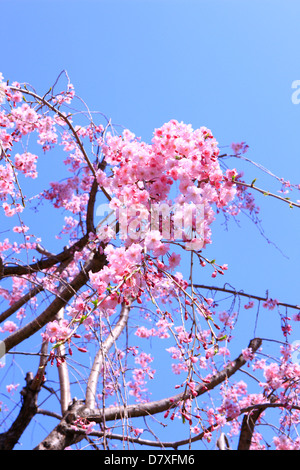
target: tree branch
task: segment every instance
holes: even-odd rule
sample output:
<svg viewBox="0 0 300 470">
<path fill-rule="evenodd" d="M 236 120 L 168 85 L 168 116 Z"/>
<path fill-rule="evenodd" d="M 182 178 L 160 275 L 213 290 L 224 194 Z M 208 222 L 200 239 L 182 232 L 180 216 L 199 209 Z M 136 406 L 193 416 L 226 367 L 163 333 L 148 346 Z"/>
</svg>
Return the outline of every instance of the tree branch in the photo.
<svg viewBox="0 0 300 470">
<path fill-rule="evenodd" d="M 91 233 L 91 232 L 95 233 L 94 220 L 94 208 L 96 197 L 98 187 L 98 183 L 96 179 L 97 178 L 94 178 L 91 189 L 90 194 L 89 202 L 87 207 L 86 224 L 86 228 L 87 234 Z"/>
<path fill-rule="evenodd" d="M 60 422 L 53 430 L 39 445 L 34 448 L 34 450 L 62 450 L 71 445 L 78 442 L 84 438 L 84 433 L 77 435 L 72 427 L 72 423 L 74 423 L 78 417 L 84 415 L 85 406 L 82 401 L 78 401 L 74 399 L 72 403 L 69 406 L 67 411 L 64 416 Z"/>
<path fill-rule="evenodd" d="M 78 146 L 80 149 L 87 164 L 96 179 L 96 175 L 95 170 L 91 162 L 79 137 L 72 124 L 66 115 L 60 111 L 52 105 L 44 98 L 29 90 L 10 86 L 9 88 L 14 91 L 20 92 L 20 93 L 31 96 L 37 100 L 41 104 L 43 104 L 56 114 L 66 123 L 74 137 Z"/>
<path fill-rule="evenodd" d="M 71 259 L 76 251 L 80 251 L 87 245 L 89 238 L 87 233 L 79 240 L 70 247 L 65 249 L 57 255 L 53 255 L 26 266 L 3 266 L 2 277 L 0 273 L 0 278 L 5 277 L 20 275 L 27 275 L 42 271 L 50 268 L 59 263 L 67 261 L 69 259 Z"/>
<path fill-rule="evenodd" d="M 14 313 L 32 298 L 39 293 L 45 290 L 45 289 L 42 285 L 38 285 L 33 288 L 26 294 L 23 296 L 10 307 L 0 315 L 0 323 L 7 319 L 11 315 Z M 61 275 L 71 262 L 73 258 L 69 257 L 66 261 L 60 263 L 60 264 L 52 275 L 53 276 Z M 46 253 L 46 250 L 37 245 L 36 250 L 42 253 Z M 47 252 L 51 257 L 55 255 L 50 254 Z"/>
<path fill-rule="evenodd" d="M 44 290 L 44 286 L 35 286 L 35 287 L 31 289 L 28 293 L 23 296 L 0 315 L 0 324 L 4 321 L 17 311 L 31 299 Z"/>
<path fill-rule="evenodd" d="M 230 447 L 228 439 L 225 433 L 223 431 L 217 441 L 217 445 L 220 451 L 221 450 L 231 450 Z"/>
<path fill-rule="evenodd" d="M 233 183 L 240 186 L 255 190 L 259 192 L 265 196 L 270 196 L 274 198 L 278 199 L 289 204 L 290 207 L 296 207 L 300 208 L 300 204 L 292 201 L 288 198 L 283 197 L 265 190 L 257 187 L 253 184 L 251 182 L 251 184 L 235 180 Z"/>
<path fill-rule="evenodd" d="M 192 399 L 193 397 L 190 391 L 186 390 L 186 391 L 170 397 L 155 401 L 144 403 L 129 405 L 125 407 L 120 406 L 106 408 L 104 414 L 102 410 L 95 410 L 89 417 L 90 420 L 97 422 L 107 421 L 124 418 L 125 413 L 127 417 L 138 417 L 152 415 L 174 408 L 181 402 L 188 399 Z M 237 372 L 247 361 L 241 353 L 235 360 L 230 362 L 224 369 L 212 377 L 209 383 L 198 386 L 195 390 L 197 394 L 196 396 L 199 396 L 214 388 Z M 248 348 L 251 348 L 254 354 L 258 350 L 262 343 L 261 338 L 255 338 L 250 341 Z"/>
<path fill-rule="evenodd" d="M 254 299 L 260 301 L 267 301 L 269 297 L 268 296 L 264 297 L 252 294 L 246 293 L 242 291 L 237 291 L 233 289 L 229 289 L 224 287 L 220 287 L 204 285 L 200 284 L 193 284 L 193 288 L 206 289 L 212 291 L 216 291 L 223 292 L 231 294 L 235 296 L 241 296 L 245 297 L 249 299 Z M 278 301 L 277 305 L 278 305 L 289 308 L 300 310 L 300 305 L 297 305 L 281 302 Z"/>
<path fill-rule="evenodd" d="M 252 438 L 256 422 L 264 410 L 266 408 L 262 406 L 244 415 L 241 428 L 239 442 L 237 450 L 249 450 L 251 445 Z"/>
<path fill-rule="evenodd" d="M 67 361 L 63 360 L 58 366 L 58 370 L 60 389 L 60 396 L 61 410 L 63 416 L 66 411 L 71 401 L 70 381 L 69 378 L 68 367 L 66 362 Z M 65 356 L 65 345 L 63 342 L 58 348 L 58 354 L 61 358 Z M 56 316 L 58 323 L 62 323 L 64 314 L 64 309 L 61 309 Z"/>
<path fill-rule="evenodd" d="M 148 403 L 129 405 L 125 407 L 109 407 L 104 410 L 91 410 L 81 402 L 74 401 L 69 407 L 67 412 L 61 421 L 46 438 L 34 450 L 61 450 L 84 438 L 84 434 L 75 432 L 72 428 L 72 424 L 80 417 L 86 418 L 89 421 L 102 422 L 127 417 L 137 417 L 153 415 L 174 407 L 180 402 L 193 397 L 187 391 L 172 397 Z M 247 362 L 241 353 L 235 360 L 231 362 L 221 371 L 212 377 L 209 383 L 198 387 L 197 392 L 197 397 L 214 388 L 232 375 L 238 370 Z M 249 345 L 254 353 L 258 350 L 262 343 L 261 338 L 256 338 L 250 341 Z M 176 447 L 201 438 L 201 436 L 195 436 L 194 438 L 176 442 Z M 174 447 L 174 443 L 168 443 L 170 447 Z M 111 342 L 113 345 L 113 340 L 111 337 Z M 95 387 L 93 382 L 92 387 Z"/>
<path fill-rule="evenodd" d="M 38 331 L 50 321 L 54 320 L 55 317 L 59 310 L 64 307 L 77 292 L 85 285 L 89 278 L 89 271 L 96 272 L 102 269 L 106 262 L 106 256 L 98 253 L 92 253 L 89 259 L 86 263 L 84 267 L 80 272 L 68 285 L 64 287 L 60 293 L 48 307 L 36 318 L 19 330 L 13 333 L 4 340 L 6 352 L 10 351 L 12 348 Z"/>
<path fill-rule="evenodd" d="M 37 404 L 37 400 L 44 378 L 44 372 L 47 362 L 47 343 L 43 343 L 41 350 L 41 355 L 38 370 L 34 378 L 32 372 L 27 373 L 25 378 L 26 386 L 21 390 L 22 404 L 19 414 L 9 429 L 0 435 L 0 450 L 12 450 L 19 440 L 21 436 L 37 412 L 38 409 Z"/>
<path fill-rule="evenodd" d="M 110 349 L 122 332 L 127 324 L 130 310 L 130 306 L 123 303 L 119 319 L 116 325 L 108 337 L 100 347 L 95 357 L 93 365 L 90 373 L 86 390 L 86 407 L 92 410 L 95 406 L 96 392 L 99 376 L 107 354 Z"/>
</svg>

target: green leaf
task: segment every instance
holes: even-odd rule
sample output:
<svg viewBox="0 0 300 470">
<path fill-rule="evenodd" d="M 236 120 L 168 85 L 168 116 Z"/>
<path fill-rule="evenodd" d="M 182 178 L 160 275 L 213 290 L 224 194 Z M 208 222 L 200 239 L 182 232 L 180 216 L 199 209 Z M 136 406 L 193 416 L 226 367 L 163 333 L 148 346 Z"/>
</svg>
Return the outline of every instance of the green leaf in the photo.
<svg viewBox="0 0 300 470">
<path fill-rule="evenodd" d="M 88 316 L 88 314 L 84 314 L 86 315 L 82 315 L 80 319 L 79 324 L 81 324 L 85 321 Z"/>
<path fill-rule="evenodd" d="M 219 338 L 218 337 L 218 341 L 222 341 L 226 339 L 227 339 L 227 335 L 225 335 L 223 336 Z"/>
</svg>

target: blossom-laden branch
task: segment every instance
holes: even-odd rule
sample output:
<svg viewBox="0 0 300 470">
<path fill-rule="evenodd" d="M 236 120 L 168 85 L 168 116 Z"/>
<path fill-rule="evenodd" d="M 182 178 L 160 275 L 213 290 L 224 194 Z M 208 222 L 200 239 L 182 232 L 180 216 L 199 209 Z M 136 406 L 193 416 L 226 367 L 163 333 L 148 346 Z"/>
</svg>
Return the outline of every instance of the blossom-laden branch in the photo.
<svg viewBox="0 0 300 470">
<path fill-rule="evenodd" d="M 244 142 L 239 143 L 234 143 L 230 146 L 235 154 L 224 154 L 219 156 L 219 158 L 229 158 L 233 157 L 247 162 L 252 165 L 258 168 L 272 178 L 276 180 L 280 183 L 282 188 L 280 191 L 284 194 L 288 193 L 290 189 L 295 189 L 300 190 L 300 184 L 291 184 L 290 181 L 286 181 L 282 178 L 276 175 L 262 165 L 245 156 L 245 153 L 249 151 L 249 146 Z M 296 207 L 300 208 L 300 200 L 297 200 L 297 202 L 292 201 L 290 197 L 284 197 L 267 190 L 260 188 L 255 185 L 256 178 L 250 183 L 241 180 L 242 174 L 232 176 L 233 180 L 238 186 L 251 189 L 260 193 L 265 196 L 269 196 L 277 199 L 289 204 L 290 208 Z"/>
<path fill-rule="evenodd" d="M 44 381 L 44 374 L 46 365 L 48 361 L 47 356 L 47 343 L 43 343 L 41 349 L 41 353 L 39 365 L 36 375 L 34 376 L 32 372 L 27 373 L 26 378 L 26 386 L 21 390 L 22 402 L 21 407 L 18 415 L 10 427 L 6 432 L 0 434 L 0 450 L 12 450 L 19 440 L 25 430 L 28 426 L 38 410 L 38 406 L 37 401 L 40 390 Z"/>
<path fill-rule="evenodd" d="M 209 433 L 245 413 L 252 411 L 250 426 L 241 428 L 241 441 L 253 442 L 256 414 L 270 397 L 276 396 L 276 404 L 284 402 L 294 410 L 297 404 L 299 370 L 291 362 L 292 347 L 285 342 L 279 361 L 270 364 L 258 359 L 252 365 L 253 369 L 262 369 L 266 382 L 260 384 L 264 393 L 239 399 L 246 389 L 243 383 L 230 385 L 229 379 L 254 356 L 263 342 L 256 337 L 236 360 L 227 361 L 233 324 L 227 321 L 226 312 L 216 320 L 213 302 L 197 294 L 194 273 L 196 258 L 204 268 L 206 247 L 212 242 L 212 223 L 220 212 L 227 217 L 246 211 L 257 221 L 258 209 L 250 191 L 264 191 L 253 184 L 244 183 L 236 169 L 224 169 L 217 142 L 211 131 L 204 126 L 195 130 L 189 125 L 172 120 L 155 130 L 150 144 L 143 142 L 126 128 L 119 136 L 108 121 L 106 128 L 93 121 L 93 114 L 86 107 L 79 117 L 88 119 L 88 125 L 74 123 L 78 115 L 73 106 L 74 89 L 69 81 L 65 92 L 53 94 L 58 82 L 44 95 L 40 95 L 26 85 L 4 83 L 0 73 L 0 196 L 5 222 L 18 218 L 18 225 L 12 224 L 11 231 L 14 241 L 8 238 L 0 242 L 0 295 L 5 306 L 0 317 L 4 324 L 0 331 L 9 334 L 1 343 L 10 359 L 15 347 L 34 335 L 43 347 L 39 372 L 29 383 L 36 393 L 44 383 L 45 374 L 56 361 L 60 391 L 60 410 L 39 410 L 54 417 L 61 416 L 60 423 L 37 448 L 42 449 L 63 449 L 82 440 L 91 431 L 93 422 L 100 425 L 105 449 L 108 437 L 121 424 L 126 442 L 125 428 L 135 418 L 164 414 L 164 425 L 176 416 L 189 423 L 191 436 L 188 443 L 207 437 Z M 184 374 L 176 385 L 177 394 L 167 393 L 159 400 L 149 400 L 147 380 L 155 378 L 156 371 L 149 366 L 154 358 L 147 351 L 147 340 L 150 336 L 154 341 L 172 341 L 172 346 L 166 349 L 174 362 L 170 366 L 175 375 Z M 56 254 L 41 246 L 40 234 L 33 234 L 25 224 L 29 204 L 39 211 L 47 204 L 65 216 L 56 238 L 68 238 L 65 248 Z M 45 154 L 55 148 L 55 159 L 63 153 L 67 176 L 59 172 L 60 180 L 43 185 L 34 196 L 23 193 L 22 178 L 38 178 L 38 156 L 28 151 L 35 134 Z M 85 366 L 85 378 L 78 370 L 78 380 L 85 379 L 84 401 L 73 399 L 69 374 L 75 347 L 79 354 L 88 353 L 91 370 Z M 103 219 L 95 224 L 95 208 L 98 198 L 108 203 L 108 212 L 114 211 L 117 219 L 116 230 Z M 188 204 L 192 237 L 187 233 L 176 233 L 183 221 L 173 209 Z M 181 255 L 170 251 L 173 246 L 185 256 L 187 251 L 192 251 L 189 283 L 180 271 Z M 213 389 L 220 405 L 207 410 L 196 400 Z M 172 213 L 160 213 L 155 228 L 151 226 L 152 208 L 170 203 L 175 196 Z M 195 205 L 203 209 L 203 223 L 197 224 L 191 208 Z M 213 277 L 224 273 L 226 266 L 210 262 L 214 269 Z M 282 329 L 286 339 L 290 332 L 290 326 L 282 316 Z M 37 299 L 29 320 L 24 320 L 35 295 Z M 271 308 L 280 303 L 256 296 Z M 288 198 L 264 192 L 292 205 Z M 137 444 L 146 442 L 134 431 Z M 246 296 L 227 288 L 226 293 Z M 26 418 L 20 430 L 24 430 L 30 420 Z M 30 416 L 38 412 L 34 403 Z M 126 211 L 125 224 L 120 222 Z M 127 232 L 118 233 L 125 225 Z M 173 198 L 175 186 L 179 191 Z M 7 318 L 20 321 L 18 325 Z M 8 391 L 15 388 L 8 384 Z M 51 224 L 47 211 L 47 223 Z M 52 345 L 50 352 L 45 347 Z"/>
<path fill-rule="evenodd" d="M 36 448 L 36 450 L 63 450 L 64 448 L 85 437 L 85 433 L 81 432 L 73 434 L 70 431 L 72 426 L 79 418 L 83 418 L 90 422 L 100 423 L 123 418 L 134 418 L 144 416 L 155 415 L 162 412 L 167 411 L 175 407 L 181 402 L 200 396 L 213 389 L 236 373 L 247 361 L 242 353 L 233 361 L 232 361 L 219 372 L 212 377 L 209 382 L 198 386 L 194 395 L 187 391 L 164 399 L 142 404 L 113 407 L 106 408 L 105 410 L 92 410 L 82 402 L 75 402 L 69 406 L 69 409 L 63 419 L 55 428 Z M 95 380 L 98 376 L 99 363 L 98 361 L 92 372 L 91 388 L 86 390 L 92 390 L 92 398 L 88 400 L 90 404 L 94 404 L 94 396 Z M 259 337 L 251 340 L 248 347 L 252 350 L 253 354 L 260 348 L 262 341 Z M 128 313 L 128 309 L 124 306 L 123 316 L 123 320 L 120 316 L 120 323 L 116 327 L 116 335 L 123 329 Z M 113 344 L 115 336 L 112 335 L 109 340 L 109 345 Z"/>
<path fill-rule="evenodd" d="M 204 440 L 207 434 L 211 433 L 218 428 L 218 423 L 214 423 L 195 436 L 173 441 L 156 441 L 139 437 L 127 436 L 115 434 L 110 432 L 109 434 L 102 431 L 91 431 L 89 435 L 101 438 L 105 435 L 112 440 L 118 440 L 138 444 L 141 446 L 145 446 L 163 449 L 171 448 L 177 451 L 180 447 Z M 258 418 L 254 421 L 255 417 L 260 415 L 268 409 L 280 408 L 281 409 L 287 408 L 286 403 L 262 403 L 240 409 L 240 415 L 244 415 L 243 422 L 246 425 L 249 421 L 249 416 L 253 415 L 251 427 L 247 429 L 248 437 L 244 447 L 241 444 L 242 440 L 240 434 L 239 444 L 240 448 L 236 450 L 249 450 L 251 443 L 250 435 L 253 437 L 254 426 Z M 220 439 L 217 440 L 217 447 L 221 450 L 232 450 L 229 444 L 229 440 L 225 434 L 221 433 Z M 292 410 L 300 411 L 300 406 L 292 406 Z M 230 423 L 234 418 L 227 418 L 225 423 Z M 246 427 L 243 427 L 243 431 L 245 431 Z"/>
<path fill-rule="evenodd" d="M 263 302 L 268 302 L 269 298 L 268 294 L 264 297 L 256 295 L 258 294 L 247 293 L 242 290 L 237 291 L 237 290 L 226 288 L 228 287 L 212 286 L 211 286 L 203 284 L 197 284 L 198 283 L 194 284 L 195 288 L 208 290 L 209 291 L 215 291 L 227 293 L 239 297 L 244 297 L 249 299 L 250 300 L 254 299 Z M 293 309 L 300 310 L 300 305 L 292 304 L 276 300 L 276 305 L 284 307 Z"/>
<path fill-rule="evenodd" d="M 213 389 L 236 373 L 247 361 L 242 353 L 236 359 L 232 361 L 225 367 L 211 378 L 208 382 L 198 385 L 193 391 L 187 390 L 182 393 L 163 399 L 141 404 L 132 405 L 128 405 L 126 407 L 111 407 L 105 410 L 105 414 L 101 411 L 92 414 L 90 418 L 96 422 L 106 421 L 124 418 L 124 416 L 133 417 L 147 416 L 167 411 L 177 406 L 178 404 L 187 400 L 195 398 L 204 394 L 208 391 Z M 248 348 L 251 348 L 253 355 L 260 347 L 263 341 L 259 338 L 255 338 L 250 341 Z"/>
<path fill-rule="evenodd" d="M 4 340 L 6 353 L 14 347 L 33 335 L 49 322 L 53 320 L 58 313 L 88 281 L 90 272 L 97 272 L 102 269 L 106 262 L 106 256 L 98 253 L 92 253 L 90 257 L 83 268 L 75 278 L 62 289 L 60 293 L 46 309 L 36 318 L 20 329 L 13 333 Z"/>
<path fill-rule="evenodd" d="M 255 183 L 248 183 L 240 181 L 235 180 L 235 184 L 239 186 L 251 189 L 260 193 L 264 195 L 265 196 L 269 196 L 275 198 L 284 202 L 288 204 L 291 208 L 294 207 L 300 208 L 300 203 L 292 201 L 290 198 L 281 196 L 266 190 L 258 187 L 253 184 Z"/>
<path fill-rule="evenodd" d="M 22 266 L 21 265 L 15 266 L 8 266 L 3 263 L 2 278 L 6 277 L 15 276 L 28 275 L 39 272 L 52 267 L 59 263 L 69 260 L 73 259 L 75 253 L 83 249 L 83 248 L 88 242 L 88 235 L 84 235 L 81 239 L 76 242 L 70 247 L 65 249 L 56 255 L 51 255 L 38 261 L 34 263 Z"/>
<path fill-rule="evenodd" d="M 56 107 L 52 105 L 44 98 L 29 90 L 11 86 L 9 87 L 11 91 L 19 93 L 33 97 L 39 104 L 43 104 L 56 114 L 66 123 L 75 139 L 77 144 L 81 151 L 87 164 L 95 178 L 96 178 L 95 168 L 93 166 L 78 135 L 73 126 L 71 122 L 70 118 L 63 113 Z"/>
</svg>

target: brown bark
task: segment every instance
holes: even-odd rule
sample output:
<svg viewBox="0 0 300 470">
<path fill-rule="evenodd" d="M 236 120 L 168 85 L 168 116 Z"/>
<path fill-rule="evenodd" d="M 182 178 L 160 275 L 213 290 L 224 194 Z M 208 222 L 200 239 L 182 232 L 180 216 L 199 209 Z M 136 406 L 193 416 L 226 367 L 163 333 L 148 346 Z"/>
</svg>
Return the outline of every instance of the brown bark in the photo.
<svg viewBox="0 0 300 470">
<path fill-rule="evenodd" d="M 49 256 L 29 265 L 25 265 L 23 266 L 19 265 L 9 266 L 4 265 L 1 271 L 0 268 L 0 279 L 3 277 L 32 274 L 38 272 L 48 269 L 56 265 L 56 264 L 64 262 L 73 257 L 75 251 L 80 251 L 87 244 L 88 240 L 88 235 L 85 235 L 73 245 L 69 248 L 65 249 L 60 253 L 56 255 Z"/>
<path fill-rule="evenodd" d="M 44 372 L 47 362 L 47 354 L 48 344 L 43 342 L 41 350 L 41 355 L 37 374 L 34 377 L 32 372 L 27 373 L 25 380 L 27 385 L 21 390 L 22 402 L 20 411 L 16 419 L 8 430 L 0 435 L 0 450 L 12 450 L 19 440 L 21 436 L 37 412 L 38 409 L 37 404 L 37 400 L 44 378 Z"/>
<path fill-rule="evenodd" d="M 139 404 L 129 405 L 125 407 L 110 407 L 104 410 L 91 410 L 82 403 L 76 402 L 71 405 L 66 415 L 47 437 L 47 438 L 38 445 L 34 450 L 61 450 L 73 444 L 84 437 L 84 434 L 79 434 L 72 430 L 71 425 L 77 418 L 83 417 L 90 421 L 94 421 L 99 423 L 127 417 L 132 417 L 130 418 L 152 415 L 162 412 L 175 407 L 181 402 L 191 397 L 190 393 L 186 392 L 174 396 L 151 402 Z M 197 390 L 197 397 L 214 388 L 238 371 L 246 362 L 246 361 L 241 353 L 235 360 L 230 362 L 226 367 L 212 377 L 209 383 L 204 385 L 200 385 Z M 254 353 L 258 350 L 262 343 L 261 338 L 256 338 L 250 341 L 249 345 Z"/>
<path fill-rule="evenodd" d="M 250 450 L 252 438 L 255 426 L 257 421 L 264 410 L 266 408 L 263 406 L 260 407 L 244 415 L 242 423 L 238 447 L 238 450 Z"/>
<path fill-rule="evenodd" d="M 138 417 L 156 414 L 176 407 L 181 402 L 187 399 L 192 399 L 193 397 L 190 391 L 188 391 L 169 397 L 163 399 L 145 403 L 131 405 L 127 405 L 126 408 L 122 407 L 111 407 L 105 410 L 105 415 L 104 417 L 101 410 L 96 411 L 90 418 L 91 420 L 100 422 L 104 419 L 106 421 L 123 418 L 125 415 L 129 417 Z M 212 377 L 209 383 L 201 384 L 196 388 L 197 396 L 202 395 L 208 391 L 213 389 L 225 380 L 233 375 L 247 362 L 241 353 L 235 360 L 230 362 L 226 367 Z M 252 348 L 253 354 L 258 350 L 262 343 L 261 338 L 256 338 L 251 340 L 248 347 Z"/>
<path fill-rule="evenodd" d="M 4 340 L 6 353 L 9 351 L 15 346 L 34 334 L 38 331 L 50 321 L 54 320 L 55 317 L 61 308 L 65 307 L 69 300 L 85 285 L 89 278 L 89 271 L 96 272 L 102 269 L 106 262 L 106 256 L 95 253 L 90 260 L 80 272 L 60 293 L 59 297 L 56 297 L 52 303 L 35 319 L 16 332 L 12 334 Z"/>
<path fill-rule="evenodd" d="M 60 422 L 46 438 L 37 446 L 32 450 L 62 450 L 69 446 L 70 446 L 83 439 L 85 435 L 84 433 L 78 433 L 72 428 L 72 424 L 75 422 L 78 417 L 83 417 L 85 413 L 85 406 L 82 401 L 78 401 L 74 399 L 70 405 L 65 415 Z"/>
</svg>

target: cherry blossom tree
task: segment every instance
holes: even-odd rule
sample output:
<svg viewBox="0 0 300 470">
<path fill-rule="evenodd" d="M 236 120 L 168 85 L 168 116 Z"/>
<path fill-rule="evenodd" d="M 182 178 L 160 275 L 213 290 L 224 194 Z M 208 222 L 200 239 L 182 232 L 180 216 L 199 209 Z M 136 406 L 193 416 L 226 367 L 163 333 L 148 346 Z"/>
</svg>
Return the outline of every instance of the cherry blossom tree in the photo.
<svg viewBox="0 0 300 470">
<path fill-rule="evenodd" d="M 193 129 L 191 125 L 173 120 L 154 130 L 151 143 L 144 142 L 127 129 L 116 129 L 104 115 L 92 111 L 77 95 L 65 71 L 48 91 L 38 92 L 30 84 L 6 81 L 0 73 L 0 180 L 1 222 L 0 262 L 1 330 L 1 420 L 0 449 L 10 450 L 23 441 L 29 429 L 38 443 L 35 450 L 59 450 L 84 446 L 97 449 L 241 449 L 300 449 L 300 439 L 297 431 L 300 420 L 299 386 L 300 366 L 295 359 L 296 347 L 289 339 L 294 325 L 300 318 L 300 307 L 226 286 L 216 287 L 202 279 L 221 278 L 228 266 L 207 258 L 206 249 L 212 242 L 212 223 L 217 218 L 232 219 L 245 212 L 257 225 L 259 210 L 254 195 L 261 193 L 297 209 L 300 201 L 289 197 L 286 192 L 298 191 L 300 187 L 273 175 L 281 191 L 272 193 L 247 180 L 236 166 L 247 157 L 247 143 L 232 144 L 227 153 L 221 153 L 217 140 L 208 128 Z M 255 308 L 276 311 L 280 317 L 281 339 L 242 336 L 239 309 L 246 310 Z M 238 352 L 234 346 L 236 337 L 244 344 Z M 272 354 L 263 352 L 271 344 Z M 219 294 L 227 297 L 223 304 Z"/>
</svg>

